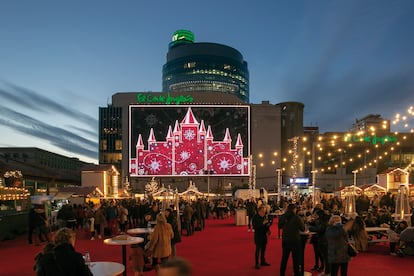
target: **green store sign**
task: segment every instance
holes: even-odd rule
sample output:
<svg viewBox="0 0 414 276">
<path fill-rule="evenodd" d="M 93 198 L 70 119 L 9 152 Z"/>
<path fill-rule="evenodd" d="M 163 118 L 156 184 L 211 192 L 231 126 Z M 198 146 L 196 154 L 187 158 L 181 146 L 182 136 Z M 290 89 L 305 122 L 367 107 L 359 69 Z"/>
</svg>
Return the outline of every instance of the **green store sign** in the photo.
<svg viewBox="0 0 414 276">
<path fill-rule="evenodd" d="M 346 136 L 345 138 L 345 142 L 363 142 L 372 143 L 373 145 L 380 144 L 384 145 L 386 143 L 394 143 L 398 141 L 397 137 L 388 135 L 381 137 L 374 135 L 373 136 L 367 135 L 363 137 L 355 135 L 351 136 Z"/>
<path fill-rule="evenodd" d="M 175 104 L 177 105 L 185 103 L 191 103 L 193 102 L 193 98 L 189 95 L 185 95 L 171 96 L 169 92 L 168 91 L 167 95 L 163 94 L 163 95 L 148 94 L 140 93 L 137 94 L 137 99 L 138 103 L 143 104 L 167 104 L 167 105 L 171 104 Z"/>
</svg>

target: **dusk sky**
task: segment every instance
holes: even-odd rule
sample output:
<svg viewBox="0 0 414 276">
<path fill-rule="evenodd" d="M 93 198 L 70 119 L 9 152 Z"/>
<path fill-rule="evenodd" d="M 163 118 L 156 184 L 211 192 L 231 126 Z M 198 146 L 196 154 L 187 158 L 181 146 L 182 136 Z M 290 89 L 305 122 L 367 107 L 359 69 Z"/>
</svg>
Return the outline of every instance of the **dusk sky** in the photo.
<svg viewBox="0 0 414 276">
<path fill-rule="evenodd" d="M 287 101 L 297 101 L 305 104 L 304 125 L 319 126 L 320 132 L 335 131 L 347 131 L 355 121 L 369 114 L 379 114 L 391 121 L 397 113 L 407 114 L 407 109 L 414 104 L 414 1 L 408 0 L 278 1 L 274 0 L 252 1 L 234 0 L 186 1 L 132 1 L 78 0 L 64 1 L 2 0 L 0 7 L 0 147 L 35 147 L 90 162 L 98 163 L 98 109 L 110 103 L 112 95 L 119 92 L 161 91 L 163 66 L 173 31 L 186 28 L 194 33 L 196 42 L 213 42 L 230 46 L 240 51 L 247 62 L 250 74 L 250 103 L 259 103 L 265 99 L 274 104 Z M 405 128 L 397 124 L 394 128 Z M 409 125 L 414 122 L 408 118 Z"/>
</svg>

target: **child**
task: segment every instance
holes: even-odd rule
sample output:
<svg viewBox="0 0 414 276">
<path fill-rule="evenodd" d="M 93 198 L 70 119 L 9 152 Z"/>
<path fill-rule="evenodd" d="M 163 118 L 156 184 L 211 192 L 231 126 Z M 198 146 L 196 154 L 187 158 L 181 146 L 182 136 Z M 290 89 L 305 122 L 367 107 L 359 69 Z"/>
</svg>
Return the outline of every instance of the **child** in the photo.
<svg viewBox="0 0 414 276">
<path fill-rule="evenodd" d="M 141 276 L 145 275 L 143 273 L 145 262 L 145 257 L 144 259 L 145 253 L 142 247 L 140 246 L 131 246 L 131 254 L 129 258 L 130 261 L 134 271 L 134 276 Z"/>
</svg>

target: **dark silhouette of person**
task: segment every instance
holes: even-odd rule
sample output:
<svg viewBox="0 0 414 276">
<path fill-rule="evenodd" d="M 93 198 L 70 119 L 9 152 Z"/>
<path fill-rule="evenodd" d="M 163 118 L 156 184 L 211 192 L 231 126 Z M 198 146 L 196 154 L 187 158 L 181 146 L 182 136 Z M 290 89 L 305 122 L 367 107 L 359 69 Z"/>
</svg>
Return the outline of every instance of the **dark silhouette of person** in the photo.
<svg viewBox="0 0 414 276">
<path fill-rule="evenodd" d="M 254 231 L 254 241 L 256 246 L 255 251 L 255 268 L 260 270 L 260 266 L 269 266 L 270 264 L 266 262 L 265 253 L 268 240 L 268 236 L 269 230 L 271 223 L 266 216 L 266 210 L 265 206 L 259 206 L 257 213 L 253 216 L 252 223 Z M 260 257 L 260 264 L 259 261 L 259 255 Z"/>
<path fill-rule="evenodd" d="M 300 276 L 301 251 L 301 239 L 300 232 L 305 230 L 305 226 L 303 221 L 296 213 L 296 205 L 292 203 L 287 206 L 286 212 L 280 217 L 278 224 L 280 229 L 282 229 L 282 257 L 280 267 L 280 276 L 284 276 L 286 271 L 287 264 L 290 253 L 292 254 L 294 273 L 295 276 Z"/>
</svg>

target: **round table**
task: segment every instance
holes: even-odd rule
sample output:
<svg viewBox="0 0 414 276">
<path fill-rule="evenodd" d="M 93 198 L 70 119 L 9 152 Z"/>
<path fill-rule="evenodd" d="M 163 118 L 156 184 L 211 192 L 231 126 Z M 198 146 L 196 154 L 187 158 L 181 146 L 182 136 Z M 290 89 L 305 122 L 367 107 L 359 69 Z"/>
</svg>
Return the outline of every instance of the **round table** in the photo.
<svg viewBox="0 0 414 276">
<path fill-rule="evenodd" d="M 100 262 L 91 262 L 89 266 L 89 267 L 91 271 L 94 276 L 113 276 L 118 275 L 123 272 L 125 271 L 125 266 L 122 264 L 114 262 L 102 261 L 98 261 Z"/>
<path fill-rule="evenodd" d="M 144 240 L 143 238 L 139 237 L 134 237 L 127 235 L 122 235 L 120 236 L 116 236 L 112 238 L 106 239 L 104 240 L 104 244 L 111 245 L 121 245 L 122 247 L 122 262 L 125 267 L 123 274 L 124 276 L 128 275 L 126 273 L 126 245 L 138 244 L 143 242 Z"/>
<path fill-rule="evenodd" d="M 148 234 L 153 232 L 155 230 L 152 228 L 131 228 L 133 229 L 128 229 L 127 232 L 128 234 L 135 235 Z"/>
</svg>

